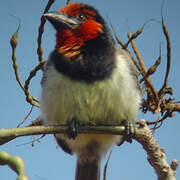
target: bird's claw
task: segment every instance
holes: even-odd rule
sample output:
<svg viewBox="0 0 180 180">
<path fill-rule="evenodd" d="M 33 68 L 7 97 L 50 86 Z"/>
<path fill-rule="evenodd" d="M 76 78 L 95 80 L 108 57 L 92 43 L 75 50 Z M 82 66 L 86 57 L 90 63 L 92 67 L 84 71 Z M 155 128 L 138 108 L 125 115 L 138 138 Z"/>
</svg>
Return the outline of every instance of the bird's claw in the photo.
<svg viewBox="0 0 180 180">
<path fill-rule="evenodd" d="M 132 143 L 132 138 L 134 135 L 134 126 L 132 122 L 126 121 L 125 124 L 125 132 L 124 137 L 125 141 L 130 142 L 128 143 Z"/>
<path fill-rule="evenodd" d="M 75 139 L 78 134 L 79 124 L 76 118 L 71 118 L 73 119 L 69 119 L 67 120 L 68 132 L 67 134 L 70 139 Z"/>
<path fill-rule="evenodd" d="M 130 143 L 132 143 L 132 138 L 134 135 L 134 124 L 132 122 L 125 120 L 127 121 L 123 121 L 122 125 L 126 126 L 125 127 L 125 129 L 123 137 L 121 141 L 118 145 L 119 147 L 121 145 L 126 141 Z"/>
</svg>

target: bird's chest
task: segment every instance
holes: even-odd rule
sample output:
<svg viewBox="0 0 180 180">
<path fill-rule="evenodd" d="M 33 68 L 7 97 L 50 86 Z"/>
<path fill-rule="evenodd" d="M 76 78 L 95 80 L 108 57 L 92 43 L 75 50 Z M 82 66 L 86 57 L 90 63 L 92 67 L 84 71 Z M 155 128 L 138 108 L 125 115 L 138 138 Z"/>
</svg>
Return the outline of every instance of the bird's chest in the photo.
<svg viewBox="0 0 180 180">
<path fill-rule="evenodd" d="M 116 93 L 119 94 L 119 92 L 114 91 L 112 85 L 108 83 L 112 81 L 102 81 L 91 83 L 86 83 L 82 81 L 75 81 L 70 79 L 54 70 L 52 66 L 48 71 L 45 83 L 43 85 L 41 100 L 41 109 L 44 115 L 45 121 L 49 124 L 57 124 L 57 125 L 66 123 L 67 119 L 75 118 L 83 124 L 104 124 L 103 121 L 106 124 L 116 118 L 117 113 L 118 111 L 117 106 L 117 101 L 119 104 L 119 99 L 116 95 Z"/>
</svg>

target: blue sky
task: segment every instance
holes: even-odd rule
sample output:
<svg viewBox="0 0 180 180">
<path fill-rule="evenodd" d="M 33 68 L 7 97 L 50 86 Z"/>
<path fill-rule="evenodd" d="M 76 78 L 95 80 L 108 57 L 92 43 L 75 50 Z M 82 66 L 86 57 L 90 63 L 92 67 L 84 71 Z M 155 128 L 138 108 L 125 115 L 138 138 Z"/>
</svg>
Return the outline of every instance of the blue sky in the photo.
<svg viewBox="0 0 180 180">
<path fill-rule="evenodd" d="M 0 113 L 0 128 L 14 128 L 26 115 L 30 109 L 30 105 L 26 103 L 24 94 L 17 84 L 14 76 L 11 59 L 11 48 L 9 42 L 11 36 L 18 26 L 18 21 L 10 15 L 20 17 L 21 25 L 19 35 L 19 43 L 17 49 L 17 55 L 19 66 L 19 71 L 23 82 L 25 81 L 30 71 L 38 62 L 36 51 L 37 47 L 36 41 L 40 17 L 47 2 L 44 0 L 33 0 L 29 1 L 19 0 L 7 0 L 1 2 L 0 11 L 0 15 L 1 19 L 0 24 L 1 29 L 0 58 L 0 73 L 1 71 L 0 82 L 1 86 L 0 91 L 1 104 Z M 156 60 L 158 56 L 160 42 L 162 46 L 162 62 L 156 74 L 152 78 L 156 88 L 160 88 L 163 81 L 165 71 L 166 53 L 166 42 L 162 32 L 161 26 L 158 22 L 161 18 L 161 11 L 162 1 L 153 0 L 149 1 L 139 0 L 114 1 L 94 0 L 85 0 L 80 2 L 91 4 L 96 7 L 106 19 L 109 24 L 112 23 L 115 28 L 117 33 L 121 40 L 126 41 L 127 39 L 126 34 L 129 28 L 132 33 L 139 28 L 148 20 L 152 18 L 156 20 L 147 24 L 143 32 L 136 41 L 147 68 Z M 26 173 L 30 180 L 46 180 L 73 179 L 75 172 L 75 156 L 69 156 L 56 147 L 56 143 L 53 136 L 49 135 L 35 143 L 34 147 L 27 143 L 32 142 L 32 137 L 19 138 L 0 147 L 0 150 L 6 151 L 11 155 L 18 155 L 24 159 L 26 166 Z M 147 161 L 146 152 L 142 149 L 141 145 L 134 141 L 131 145 L 127 143 L 120 147 L 114 147 L 107 172 L 107 179 L 122 180 L 130 180 L 134 179 L 143 180 L 148 180 L 157 179 L 154 171 Z M 172 66 L 169 78 L 169 86 L 174 87 L 174 97 L 180 101 L 180 89 L 179 78 L 180 74 L 179 70 L 180 64 L 180 24 L 179 20 L 180 14 L 179 10 L 180 4 L 180 0 L 165 1 L 163 12 L 166 24 L 171 38 L 172 48 Z M 160 145 L 166 150 L 168 163 L 173 159 L 180 160 L 180 147 L 179 143 L 180 135 L 179 129 L 180 125 L 179 113 L 174 118 L 166 120 L 161 128 L 155 132 L 155 136 Z M 55 43 L 55 32 L 48 22 L 45 27 L 45 32 L 43 38 L 44 59 L 47 59 L 49 53 L 53 50 Z M 38 76 L 32 80 L 32 84 L 30 90 L 34 96 L 39 97 L 41 89 L 40 84 L 41 72 L 38 72 Z M 0 179 L 12 180 L 16 178 L 16 174 L 6 166 L 0 167 Z M 158 117 L 149 113 L 144 115 L 140 113 L 138 119 L 154 120 Z M 57 0 L 50 10 L 56 10 L 65 5 L 65 0 Z M 33 112 L 25 125 L 29 123 L 33 120 L 40 114 L 39 109 L 34 108 Z M 178 168 L 177 173 L 177 179 L 180 179 L 180 172 Z"/>
</svg>

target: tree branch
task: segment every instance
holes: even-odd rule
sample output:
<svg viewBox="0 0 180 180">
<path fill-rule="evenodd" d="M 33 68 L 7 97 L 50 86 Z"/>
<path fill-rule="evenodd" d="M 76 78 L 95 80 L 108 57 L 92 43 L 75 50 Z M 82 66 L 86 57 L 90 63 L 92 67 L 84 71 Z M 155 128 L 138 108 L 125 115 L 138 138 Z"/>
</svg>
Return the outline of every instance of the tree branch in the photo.
<svg viewBox="0 0 180 180">
<path fill-rule="evenodd" d="M 12 156 L 8 155 L 9 154 L 3 151 L 0 151 L 0 165 L 8 165 L 12 170 L 16 172 L 18 176 L 16 180 L 28 180 L 28 178 L 25 173 L 25 167 L 24 162 L 20 157 L 16 156 Z"/>
<path fill-rule="evenodd" d="M 161 148 L 153 136 L 144 119 L 143 121 L 139 122 L 139 127 L 137 132 L 136 130 L 136 134 L 134 138 L 135 139 L 142 145 L 144 149 L 147 153 L 147 158 L 149 162 L 154 169 L 158 177 L 158 180 L 175 180 L 175 171 L 177 168 L 178 164 L 177 160 L 173 160 L 170 166 L 166 161 L 166 157 L 164 149 Z"/>
<path fill-rule="evenodd" d="M 42 37 L 44 30 L 44 25 L 46 21 L 46 20 L 43 16 L 42 14 L 41 19 L 41 20 L 39 28 L 37 41 L 38 45 L 37 51 L 39 63 L 41 64 L 42 63 L 43 65 L 44 61 L 43 56 L 42 57 L 43 53 L 43 50 L 41 45 L 42 41 Z M 47 13 L 51 6 L 55 1 L 56 0 L 49 0 L 44 10 L 43 14 L 46 13 Z M 41 66 L 42 68 L 43 71 L 43 66 Z"/>
<path fill-rule="evenodd" d="M 35 97 L 33 97 L 27 89 L 26 91 L 20 79 L 20 76 L 18 70 L 18 66 L 16 54 L 16 49 L 18 42 L 18 34 L 20 26 L 20 23 L 17 29 L 13 35 L 12 36 L 10 40 L 10 42 L 12 49 L 12 57 L 13 67 L 16 79 L 19 85 L 24 92 L 25 93 L 27 102 L 28 102 L 32 105 L 36 106 L 40 106 L 38 104 L 33 101 L 39 102 L 38 101 Z"/>
<path fill-rule="evenodd" d="M 178 165 L 178 164 L 177 160 L 173 160 L 170 166 L 166 160 L 166 156 L 164 151 L 159 145 L 153 136 L 151 132 L 151 131 L 147 125 L 145 120 L 144 120 L 136 122 L 139 125 L 134 127 L 134 133 L 135 131 L 133 138 L 141 144 L 146 152 L 147 152 L 148 157 L 147 158 L 149 162 L 154 169 L 158 177 L 158 180 L 175 180 L 175 171 Z M 31 124 L 31 126 L 20 128 L 4 129 L 0 129 L 0 145 L 1 145 L 15 138 L 23 136 L 46 134 L 65 133 L 67 133 L 68 129 L 68 127 L 64 125 L 60 126 L 32 126 L 35 124 L 41 124 L 41 120 L 40 118 Z M 125 127 L 123 126 L 80 126 L 79 129 L 78 133 L 99 134 L 107 134 L 120 135 L 124 135 L 125 131 Z"/>
<path fill-rule="evenodd" d="M 132 60 L 142 76 L 141 81 L 144 81 L 147 94 L 147 100 L 144 100 L 144 109 L 150 110 L 152 113 L 159 112 L 164 116 L 162 118 L 152 122 L 148 122 L 148 124 L 155 124 L 162 123 L 165 119 L 169 117 L 173 117 L 173 112 L 180 112 L 180 104 L 173 102 L 173 99 L 166 99 L 163 97 L 167 94 L 172 94 L 172 88 L 167 88 L 169 71 L 170 71 L 171 59 L 171 45 L 170 40 L 167 29 L 164 23 L 163 16 L 162 18 L 162 26 L 164 34 L 166 38 L 167 46 L 167 67 L 164 82 L 159 92 L 155 89 L 150 77 L 156 70 L 156 69 L 160 63 L 161 57 L 160 55 L 154 65 L 147 69 L 140 54 L 134 41 L 143 30 L 145 23 L 139 30 L 132 34 L 128 33 L 128 39 L 127 43 L 123 44 L 118 38 L 112 25 L 112 29 L 119 44 L 130 53 Z M 159 145 L 153 136 L 145 121 L 140 121 L 135 128 L 135 133 L 133 138 L 141 144 L 146 152 L 148 156 L 147 158 L 149 162 L 154 169 L 158 177 L 158 180 L 175 180 L 175 172 L 178 165 L 177 159 L 172 161 L 171 165 L 168 164 L 166 160 L 166 156 L 164 151 Z M 39 106 L 39 101 L 34 97 L 28 91 L 31 79 L 34 77 L 39 70 L 43 70 L 44 64 L 45 62 L 43 58 L 43 50 L 41 45 L 43 32 L 44 32 L 44 25 L 46 21 L 42 16 L 37 40 L 38 44 L 37 55 L 38 53 L 39 64 L 30 72 L 29 76 L 26 81 L 24 87 L 21 82 L 20 77 L 18 73 L 18 66 L 16 58 L 16 47 L 18 43 L 18 34 L 19 26 L 13 35 L 11 39 L 13 65 L 15 73 L 16 80 L 18 81 L 19 85 L 24 92 L 25 93 L 27 102 L 28 102 L 34 106 Z M 0 129 L 0 146 L 18 137 L 24 136 L 61 133 L 67 133 L 68 128 L 64 125 L 60 126 L 42 126 L 42 120 L 43 119 L 39 118 L 26 127 L 10 129 Z M 79 128 L 79 133 L 108 134 L 120 135 L 124 135 L 125 131 L 125 126 L 84 126 Z M 55 0 L 49 0 L 47 4 L 43 14 L 48 11 L 51 6 Z M 135 56 L 134 58 L 131 53 L 127 47 L 131 43 Z M 0 165 L 4 165 L 2 159 L 0 156 Z M 71 1 L 67 0 L 67 5 Z"/>
<path fill-rule="evenodd" d="M 167 44 L 167 64 L 165 77 L 163 86 L 162 87 L 159 92 L 160 96 L 161 94 L 162 92 L 163 94 L 164 89 L 168 88 L 167 87 L 168 82 L 168 78 L 171 66 L 171 44 L 169 34 L 164 22 L 164 18 L 162 16 L 162 24 L 163 32 L 165 36 Z"/>
<path fill-rule="evenodd" d="M 63 125 L 59 126 L 31 126 L 20 128 L 14 128 L 4 129 L 0 129 L 0 145 L 2 145 L 8 142 L 13 139 L 17 138 L 17 137 L 33 135 L 39 135 L 44 134 L 42 135 L 49 134 L 62 133 L 66 133 L 68 132 L 68 128 L 66 125 Z M 83 127 L 79 127 L 78 132 L 79 133 L 83 133 L 104 134 L 118 134 L 123 135 L 124 131 L 125 128 L 122 126 L 85 126 Z"/>
</svg>

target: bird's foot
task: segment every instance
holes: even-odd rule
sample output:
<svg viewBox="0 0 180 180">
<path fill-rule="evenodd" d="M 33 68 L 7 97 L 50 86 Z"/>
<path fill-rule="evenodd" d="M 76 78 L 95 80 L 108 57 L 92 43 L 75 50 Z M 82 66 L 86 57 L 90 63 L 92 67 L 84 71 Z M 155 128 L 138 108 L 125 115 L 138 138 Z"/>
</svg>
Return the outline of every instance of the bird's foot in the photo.
<svg viewBox="0 0 180 180">
<path fill-rule="evenodd" d="M 122 126 L 123 124 L 125 126 L 125 130 L 122 140 L 118 145 L 119 147 L 121 145 L 126 141 L 130 143 L 132 143 L 132 138 L 134 135 L 134 124 L 131 122 L 126 120 L 122 122 Z"/>
<path fill-rule="evenodd" d="M 70 139 L 75 139 L 78 134 L 79 127 L 79 123 L 76 118 L 71 118 L 73 119 L 69 119 L 67 120 L 68 132 L 67 134 Z"/>
<path fill-rule="evenodd" d="M 134 135 L 134 124 L 132 122 L 126 121 L 125 124 L 125 133 L 124 137 L 127 142 L 132 143 L 132 138 Z"/>
</svg>

